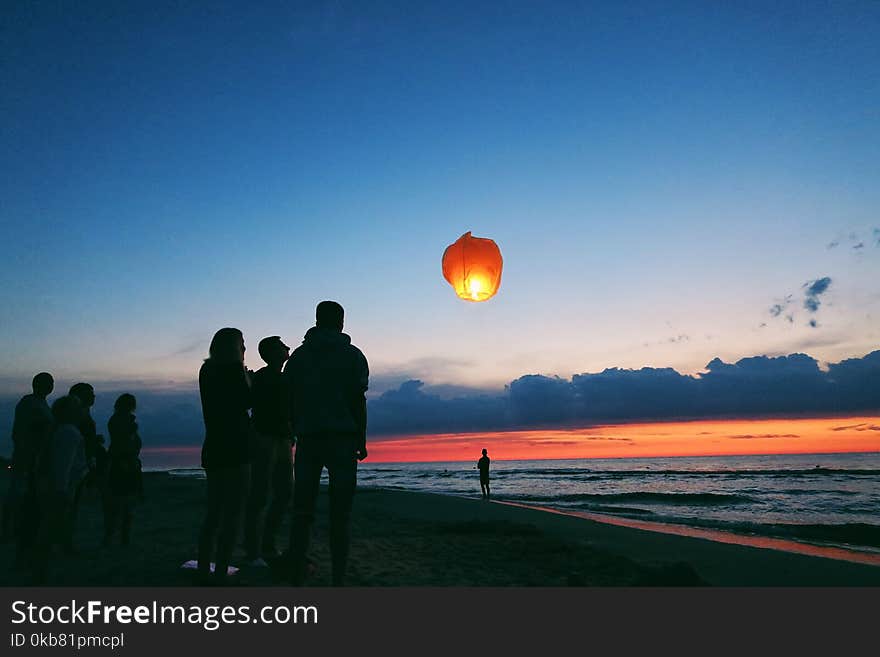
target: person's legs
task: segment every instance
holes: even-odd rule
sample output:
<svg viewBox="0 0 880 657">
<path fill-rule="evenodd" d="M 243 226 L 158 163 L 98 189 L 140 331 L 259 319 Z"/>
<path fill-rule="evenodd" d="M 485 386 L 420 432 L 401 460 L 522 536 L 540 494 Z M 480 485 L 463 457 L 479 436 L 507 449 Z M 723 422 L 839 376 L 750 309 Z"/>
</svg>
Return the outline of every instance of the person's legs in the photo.
<svg viewBox="0 0 880 657">
<path fill-rule="evenodd" d="M 260 557 L 259 542 L 261 521 L 266 504 L 272 468 L 273 452 L 273 437 L 255 432 L 252 443 L 251 480 L 246 506 L 244 538 L 244 545 L 248 562 Z"/>
<path fill-rule="evenodd" d="M 109 490 L 105 494 L 105 529 L 104 544 L 109 546 L 113 536 L 116 532 L 120 516 L 121 510 L 120 500 L 118 496 L 113 494 Z"/>
<path fill-rule="evenodd" d="M 21 498 L 17 500 L 16 519 L 14 531 L 15 541 L 15 561 L 16 567 L 25 565 L 38 545 L 38 539 L 45 509 L 45 505 L 40 498 L 40 491 L 35 482 L 30 481 Z"/>
<path fill-rule="evenodd" d="M 133 500 L 131 495 L 127 495 L 121 502 L 121 544 L 125 546 L 129 545 L 132 519 L 132 512 Z"/>
<path fill-rule="evenodd" d="M 222 497 L 223 499 L 220 520 L 220 528 L 217 545 L 217 553 L 215 571 L 215 580 L 222 585 L 226 580 L 227 570 L 236 543 L 248 492 L 250 476 L 250 465 L 242 465 L 225 469 Z"/>
<path fill-rule="evenodd" d="M 116 514 L 117 520 L 121 511 L 118 498 L 110 488 L 109 483 L 109 477 L 108 464 L 105 462 L 103 466 L 96 472 L 96 486 L 100 500 L 105 527 L 109 525 L 111 514 Z"/>
<path fill-rule="evenodd" d="M 198 571 L 201 576 L 206 577 L 210 574 L 210 564 L 214 546 L 216 534 L 219 527 L 223 500 L 222 493 L 221 476 L 224 470 L 211 468 L 206 470 L 207 490 L 207 510 L 200 533 L 198 551 Z"/>
<path fill-rule="evenodd" d="M 349 436 L 331 436 L 330 440 L 328 460 L 330 519 L 330 546 L 332 562 L 332 580 L 334 587 L 343 585 L 346 571 L 350 539 L 350 517 L 357 476 L 356 439 Z"/>
<path fill-rule="evenodd" d="M 69 516 L 71 512 L 72 498 L 51 490 L 47 487 L 40 491 L 38 496 L 40 511 L 40 523 L 37 536 L 33 560 L 35 584 L 45 584 L 52 552 L 52 547 L 58 538 L 63 539 L 69 524 Z"/>
<path fill-rule="evenodd" d="M 306 436 L 298 438 L 294 466 L 294 499 L 290 538 L 290 554 L 291 584 L 300 585 L 304 582 L 311 527 L 314 521 L 315 507 L 319 490 L 321 473 L 324 465 L 320 441 L 323 439 Z"/>
<path fill-rule="evenodd" d="M 288 507 L 292 491 L 293 471 L 291 444 L 290 439 L 274 438 L 273 448 L 274 454 L 273 465 L 271 474 L 272 486 L 272 499 L 266 515 L 261 550 L 264 556 L 274 556 L 276 552 L 276 535 L 284 514 Z"/>
<path fill-rule="evenodd" d="M 93 475 L 90 473 L 77 484 L 69 510 L 65 515 L 61 540 L 62 546 L 65 552 L 69 554 L 75 551 L 73 538 L 75 533 L 78 511 L 81 499 L 90 480 Z"/>
<path fill-rule="evenodd" d="M 17 533 L 18 529 L 19 512 L 27 485 L 27 478 L 20 469 L 13 468 L 10 477 L 10 483 L 6 497 L 4 501 L 2 525 L 2 539 L 12 538 Z"/>
</svg>

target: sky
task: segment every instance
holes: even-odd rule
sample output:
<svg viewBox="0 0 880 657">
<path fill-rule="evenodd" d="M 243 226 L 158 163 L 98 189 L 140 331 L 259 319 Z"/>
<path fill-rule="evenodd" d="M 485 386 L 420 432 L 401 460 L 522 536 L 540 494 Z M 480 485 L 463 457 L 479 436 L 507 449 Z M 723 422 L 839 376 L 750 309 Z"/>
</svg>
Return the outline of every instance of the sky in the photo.
<svg viewBox="0 0 880 657">
<path fill-rule="evenodd" d="M 22 394 L 36 371 L 49 370 L 59 378 L 158 390 L 191 386 L 215 330 L 228 325 L 242 328 L 249 345 L 247 366 L 258 369 L 257 341 L 275 333 L 295 347 L 313 321 L 316 302 L 334 298 L 346 307 L 346 331 L 369 358 L 373 397 L 416 379 L 436 393 L 496 392 L 525 375 L 568 378 L 609 368 L 670 367 L 685 375 L 706 372 L 710 361 L 807 353 L 821 366 L 871 353 L 880 342 L 880 6 L 875 2 L 708 3 L 348 2 L 228 4 L 16 2 L 0 19 L 0 308 L 0 392 Z M 500 292 L 481 305 L 460 301 L 440 274 L 444 248 L 468 231 L 497 241 L 505 260 Z"/>
</svg>

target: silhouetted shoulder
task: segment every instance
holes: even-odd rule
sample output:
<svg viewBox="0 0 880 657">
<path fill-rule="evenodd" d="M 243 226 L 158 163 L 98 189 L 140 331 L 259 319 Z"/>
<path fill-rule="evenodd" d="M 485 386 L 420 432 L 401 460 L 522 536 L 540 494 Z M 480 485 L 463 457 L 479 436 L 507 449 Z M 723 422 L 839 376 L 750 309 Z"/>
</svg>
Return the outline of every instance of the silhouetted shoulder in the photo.
<svg viewBox="0 0 880 657">
<path fill-rule="evenodd" d="M 350 344 L 348 347 L 355 363 L 358 379 L 358 384 L 362 387 L 365 392 L 368 389 L 369 375 L 369 368 L 367 359 L 361 350 L 354 345 Z"/>
</svg>

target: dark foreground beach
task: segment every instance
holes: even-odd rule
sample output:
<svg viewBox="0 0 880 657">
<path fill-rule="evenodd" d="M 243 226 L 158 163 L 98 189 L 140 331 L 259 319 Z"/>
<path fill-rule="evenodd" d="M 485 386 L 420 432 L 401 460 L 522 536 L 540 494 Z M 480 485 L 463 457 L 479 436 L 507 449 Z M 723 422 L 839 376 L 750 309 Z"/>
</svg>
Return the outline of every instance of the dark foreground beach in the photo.
<svg viewBox="0 0 880 657">
<path fill-rule="evenodd" d="M 358 586 L 880 586 L 880 567 L 642 530 L 526 508 L 433 494 L 360 488 L 355 499 L 349 585 Z M 145 476 L 146 499 L 137 509 L 130 547 L 101 547 L 103 531 L 96 492 L 91 491 L 83 502 L 76 539 L 79 555 L 54 557 L 47 584 L 67 586 L 177 586 L 190 584 L 193 572 L 180 569 L 182 563 L 195 557 L 196 539 L 204 508 L 205 480 L 150 473 Z M 309 585 L 328 586 L 330 569 L 327 545 L 326 494 L 321 495 L 312 552 L 317 568 Z M 27 576 L 12 569 L 14 550 L 9 543 L 0 546 L 0 586 L 29 584 Z M 242 585 L 263 586 L 284 584 L 270 568 L 243 568 L 236 577 Z M 5 472 L 0 480 L 3 492 L 8 484 Z"/>
</svg>

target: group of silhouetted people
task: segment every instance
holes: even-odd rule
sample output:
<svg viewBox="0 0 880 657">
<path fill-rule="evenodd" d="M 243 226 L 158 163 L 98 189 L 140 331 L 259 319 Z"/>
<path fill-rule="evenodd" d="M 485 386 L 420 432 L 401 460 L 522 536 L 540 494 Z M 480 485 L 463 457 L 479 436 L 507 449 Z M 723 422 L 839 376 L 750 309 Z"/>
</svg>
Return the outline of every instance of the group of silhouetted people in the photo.
<svg viewBox="0 0 880 657">
<path fill-rule="evenodd" d="M 322 301 L 316 308 L 316 325 L 308 330 L 301 345 L 292 354 L 277 335 L 262 339 L 258 351 L 266 366 L 252 373 L 244 365 L 245 344 L 241 330 L 226 327 L 215 333 L 198 377 L 205 428 L 202 463 L 207 479 L 207 510 L 199 538 L 198 577 L 203 583 L 224 584 L 244 514 L 244 547 L 249 565 L 279 564 L 292 584 L 303 584 L 307 573 L 309 543 L 322 471 L 326 466 L 329 476 L 330 542 L 333 585 L 344 583 L 349 543 L 349 520 L 356 483 L 357 461 L 366 458 L 366 397 L 369 373 L 366 358 L 343 331 L 344 308 L 334 301 Z M 276 547 L 276 534 L 290 499 L 292 478 L 294 493 L 289 549 L 282 558 Z M 295 440 L 296 456 L 292 464 L 291 449 Z"/>
<path fill-rule="evenodd" d="M 316 323 L 293 354 L 277 335 L 261 339 L 258 350 L 266 366 L 254 373 L 244 366 L 245 340 L 239 328 L 222 328 L 214 336 L 198 377 L 205 432 L 200 461 L 207 477 L 207 507 L 198 542 L 197 578 L 200 584 L 224 584 L 244 518 L 243 545 L 248 566 L 278 566 L 294 586 L 304 583 L 309 567 L 308 550 L 322 472 L 326 466 L 329 477 L 329 535 L 333 585 L 343 585 L 348 558 L 350 517 L 357 476 L 357 462 L 366 458 L 366 393 L 369 376 L 367 359 L 343 331 L 344 309 L 334 301 L 322 301 L 316 308 Z M 30 563 L 38 580 L 44 579 L 54 544 L 72 554 L 78 508 L 86 490 L 97 489 L 104 517 L 104 544 L 109 546 L 118 534 L 122 545 L 129 545 L 134 504 L 143 496 L 140 437 L 135 416 L 136 398 L 128 393 L 120 395 L 108 423 L 110 443 L 107 449 L 90 412 L 96 398 L 92 385 L 79 382 L 49 407 L 47 400 L 55 385 L 51 375 L 43 372 L 33 378 L 33 393 L 22 398 L 15 408 L 13 469 L 3 515 L 3 536 L 17 536 L 17 560 Z M 276 547 L 277 533 L 294 492 L 289 548 L 282 556 Z M 489 498 L 489 459 L 485 448 L 477 465 L 484 500 Z"/>
<path fill-rule="evenodd" d="M 16 405 L 13 424 L 13 457 L 10 485 L 3 505 L 2 536 L 16 539 L 16 565 L 31 569 L 37 582 L 44 580 L 54 547 L 58 545 L 67 554 L 76 554 L 75 541 L 77 511 L 87 490 L 96 490 L 104 520 L 104 544 L 109 546 L 118 532 L 122 546 L 130 542 L 133 506 L 143 493 L 140 455 L 141 443 L 135 418 L 136 398 L 127 392 L 116 400 L 114 412 L 107 424 L 111 442 L 107 448 L 91 414 L 96 392 L 90 384 L 81 382 L 71 386 L 68 395 L 56 399 L 49 407 L 48 396 L 54 391 L 54 378 L 44 371 L 33 378 L 32 393 L 24 396 Z"/>
</svg>

